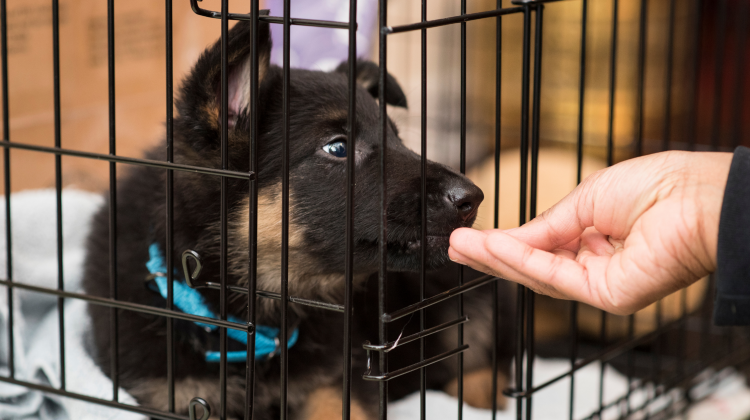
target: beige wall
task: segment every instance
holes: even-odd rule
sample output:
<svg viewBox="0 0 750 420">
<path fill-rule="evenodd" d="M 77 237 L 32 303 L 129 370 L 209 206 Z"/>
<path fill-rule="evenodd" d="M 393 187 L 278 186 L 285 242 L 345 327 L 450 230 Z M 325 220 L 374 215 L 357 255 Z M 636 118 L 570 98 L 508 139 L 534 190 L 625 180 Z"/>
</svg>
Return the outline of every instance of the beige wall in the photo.
<svg viewBox="0 0 750 420">
<path fill-rule="evenodd" d="M 149 0 L 116 2 L 116 111 L 118 155 L 140 156 L 143 149 L 164 139 L 165 101 L 164 12 L 162 3 Z M 106 3 L 96 0 L 61 0 L 62 147 L 102 153 L 108 152 Z M 48 0 L 8 0 L 11 140 L 52 147 L 54 140 L 52 86 L 51 8 Z M 541 125 L 541 138 L 544 144 L 572 147 L 577 137 L 581 1 L 548 3 L 545 14 Z M 460 111 L 460 24 L 428 30 L 427 128 L 429 158 L 458 167 Z M 478 164 L 493 152 L 495 124 L 495 18 L 467 23 L 467 129 L 469 165 Z M 611 2 L 590 2 L 586 76 L 585 139 L 587 153 L 603 157 L 607 133 Z M 616 160 L 629 157 L 635 125 L 638 2 L 620 2 L 620 30 L 615 122 Z M 420 129 L 420 32 L 389 35 L 389 71 L 399 80 L 409 99 L 410 110 L 391 109 L 390 114 L 399 123 L 404 141 L 419 151 Z M 518 147 L 520 130 L 521 58 L 521 15 L 502 17 L 502 75 L 501 140 L 503 147 Z M 663 129 L 664 62 L 666 49 L 666 0 L 650 1 L 645 109 L 647 137 L 659 138 Z M 176 87 L 204 47 L 219 37 L 219 21 L 193 15 L 187 1 L 174 2 L 174 78 Z M 12 150 L 12 190 L 54 186 L 54 159 L 51 155 Z M 108 163 L 64 156 L 63 161 L 63 184 L 98 190 L 108 186 Z M 686 83 L 690 58 L 685 45 L 691 38 L 687 30 L 691 9 L 678 1 L 675 59 L 675 83 Z M 389 25 L 396 25 L 420 21 L 419 1 L 390 1 L 389 6 Z M 428 3 L 428 20 L 460 14 L 458 1 L 436 0 Z M 686 113 L 684 90 L 675 89 L 672 115 L 681 116 Z M 469 1 L 469 13 L 493 9 L 495 0 Z M 220 0 L 205 0 L 202 7 L 218 10 Z M 675 138 L 685 137 L 685 128 L 678 124 L 673 127 Z"/>
<path fill-rule="evenodd" d="M 117 153 L 126 156 L 140 157 L 143 149 L 163 141 L 166 110 L 164 3 L 150 0 L 130 0 L 115 4 L 116 97 L 116 121 Z M 108 153 L 109 136 L 106 2 L 95 0 L 60 0 L 60 40 L 62 147 L 100 153 Z M 51 6 L 48 0 L 8 0 L 10 135 L 11 141 L 46 146 L 54 146 L 54 128 Z M 202 50 L 220 35 L 219 21 L 200 17 L 191 12 L 188 1 L 180 1 L 173 4 L 174 78 L 176 87 Z M 54 157 L 49 154 L 12 150 L 11 177 L 13 191 L 54 186 Z M 68 157 L 62 157 L 63 184 L 97 191 L 108 186 L 108 163 L 99 161 Z M 219 10 L 219 0 L 205 0 L 202 7 Z M 118 165 L 118 170 L 122 171 L 126 165 Z"/>
</svg>

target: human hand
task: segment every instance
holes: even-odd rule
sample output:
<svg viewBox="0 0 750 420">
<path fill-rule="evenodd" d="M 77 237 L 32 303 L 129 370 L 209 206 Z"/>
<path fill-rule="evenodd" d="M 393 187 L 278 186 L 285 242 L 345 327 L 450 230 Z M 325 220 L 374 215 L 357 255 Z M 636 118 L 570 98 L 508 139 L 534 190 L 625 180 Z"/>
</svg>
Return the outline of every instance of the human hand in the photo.
<svg viewBox="0 0 750 420">
<path fill-rule="evenodd" d="M 615 314 L 630 314 L 677 290 L 686 287 L 715 269 L 720 214 L 732 153 L 664 152 L 625 161 L 592 174 L 561 201 L 522 227 L 506 230 L 479 231 L 467 228 L 457 229 L 450 237 L 449 257 L 454 261 L 493 275 L 517 282 L 539 293 L 557 298 L 577 300 Z"/>
</svg>

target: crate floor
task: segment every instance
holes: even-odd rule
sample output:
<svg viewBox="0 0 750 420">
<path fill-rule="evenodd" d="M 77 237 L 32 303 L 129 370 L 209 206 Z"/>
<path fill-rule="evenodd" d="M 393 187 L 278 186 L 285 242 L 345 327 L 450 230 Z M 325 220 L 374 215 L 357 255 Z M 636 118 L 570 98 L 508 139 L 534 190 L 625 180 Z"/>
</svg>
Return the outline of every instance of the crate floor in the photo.
<svg viewBox="0 0 750 420">
<path fill-rule="evenodd" d="M 750 414 L 750 389 L 746 386 L 744 376 L 731 372 L 718 383 L 712 384 L 712 395 L 687 410 L 687 417 L 675 416 L 673 417 L 690 420 L 746 420 Z M 564 379 L 534 394 L 532 411 L 534 420 L 557 420 L 568 418 L 570 398 L 570 379 Z M 600 362 L 594 362 L 575 373 L 575 386 L 574 419 L 586 419 L 599 409 Z M 444 393 L 437 391 L 428 391 L 426 396 L 427 400 L 427 420 L 453 420 L 458 418 L 458 400 Z M 612 367 L 606 365 L 604 377 L 604 405 L 614 402 L 627 392 L 627 378 Z M 569 370 L 569 360 L 536 358 L 534 363 L 535 383 L 540 384 Z M 389 420 L 407 420 L 419 418 L 419 394 L 415 393 L 390 405 L 389 412 Z M 463 420 L 486 420 L 491 418 L 491 411 L 464 405 Z M 647 386 L 640 390 L 634 391 L 631 396 L 631 406 L 641 406 L 652 391 L 651 387 Z M 497 413 L 496 420 L 516 420 L 515 401 L 509 401 L 506 409 Z M 650 407 L 654 412 L 662 411 L 671 401 L 670 397 L 675 394 L 667 394 L 652 403 Z M 620 419 L 619 407 L 615 406 L 601 413 L 603 419 Z"/>
</svg>

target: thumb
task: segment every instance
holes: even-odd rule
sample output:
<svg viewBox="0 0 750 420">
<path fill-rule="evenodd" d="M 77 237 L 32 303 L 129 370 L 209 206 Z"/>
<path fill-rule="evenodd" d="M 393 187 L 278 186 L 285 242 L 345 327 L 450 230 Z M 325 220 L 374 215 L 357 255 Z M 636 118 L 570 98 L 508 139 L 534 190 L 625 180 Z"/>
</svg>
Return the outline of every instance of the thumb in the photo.
<svg viewBox="0 0 750 420">
<path fill-rule="evenodd" d="M 594 191 L 596 187 L 595 176 L 590 176 L 559 202 L 529 222 L 520 227 L 504 231 L 509 235 L 524 242 L 534 248 L 550 251 L 559 248 L 579 238 L 585 229 L 593 225 L 593 213 L 594 205 L 592 197 L 596 195 Z"/>
</svg>

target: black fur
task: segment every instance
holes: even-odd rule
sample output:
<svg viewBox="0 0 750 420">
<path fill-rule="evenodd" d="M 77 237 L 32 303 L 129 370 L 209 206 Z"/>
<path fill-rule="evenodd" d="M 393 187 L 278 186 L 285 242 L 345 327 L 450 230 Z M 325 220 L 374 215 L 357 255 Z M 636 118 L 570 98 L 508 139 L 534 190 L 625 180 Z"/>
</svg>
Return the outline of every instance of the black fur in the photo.
<svg viewBox="0 0 750 420">
<path fill-rule="evenodd" d="M 345 160 L 328 155 L 321 147 L 335 139 L 347 139 L 347 67 L 330 73 L 292 69 L 290 92 L 290 237 L 290 295 L 343 302 L 345 186 Z M 377 65 L 364 61 L 358 61 L 355 248 L 354 388 L 354 400 L 370 414 L 377 412 L 377 385 L 360 380 L 365 365 L 361 342 L 377 339 L 377 280 L 380 201 L 378 191 L 380 145 L 378 104 L 372 95 L 378 93 Z M 117 299 L 164 308 L 165 300 L 146 286 L 148 246 L 156 241 L 164 250 L 166 234 L 166 171 L 147 167 L 128 167 L 117 187 Z M 420 268 L 420 186 L 419 157 L 402 145 L 394 124 L 389 121 L 387 159 L 389 310 L 418 301 L 418 275 L 412 274 Z M 259 194 L 269 210 L 259 219 L 258 254 L 259 289 L 278 290 L 276 206 L 281 175 L 281 151 L 283 138 L 282 69 L 268 64 L 271 43 L 268 25 L 261 22 L 259 43 L 262 80 L 259 93 Z M 177 104 L 179 115 L 174 121 L 175 159 L 177 163 L 220 168 L 219 69 L 220 46 L 218 42 L 203 54 L 181 88 Z M 289 400 L 291 418 L 300 418 L 309 392 L 328 386 L 340 387 L 343 316 L 337 313 L 291 305 L 289 327 L 301 330 L 298 343 L 289 350 Z M 456 266 L 447 270 L 447 237 L 453 229 L 473 223 L 481 193 L 469 180 L 445 166 L 428 161 L 428 269 L 443 269 L 428 276 L 428 296 L 455 286 Z M 195 249 L 203 256 L 204 268 L 199 280 L 219 282 L 220 178 L 177 171 L 174 175 L 174 267 L 180 267 L 178 256 L 184 249 Z M 166 408 L 166 323 L 165 318 L 119 310 L 119 383 L 142 403 L 160 409 Z M 186 398 L 203 397 L 218 411 L 218 364 L 205 362 L 203 352 L 216 348 L 217 338 L 189 321 L 174 321 L 178 412 L 186 413 Z M 229 168 L 236 171 L 249 171 L 249 126 L 247 102 L 238 89 L 244 86 L 249 54 L 250 24 L 240 22 L 229 32 L 230 105 Z M 246 284 L 248 263 L 247 218 L 248 181 L 229 179 L 227 189 L 229 208 L 229 284 Z M 109 298 L 109 211 L 106 205 L 95 217 L 88 245 L 84 283 L 86 293 Z M 466 311 L 475 320 L 467 325 L 467 342 L 478 345 L 467 354 L 467 370 L 489 365 L 491 328 L 487 289 L 466 295 Z M 261 420 L 279 417 L 279 359 L 257 360 L 255 418 Z M 102 371 L 110 375 L 110 308 L 90 305 L 93 324 L 91 352 Z M 230 418 L 243 417 L 245 365 L 229 364 L 227 405 Z M 279 326 L 279 303 L 258 297 L 257 324 Z M 455 374 L 454 358 L 429 370 L 428 386 L 441 389 Z M 454 348 L 455 333 L 448 332 L 427 338 L 427 357 Z M 412 374 L 391 382 L 391 398 L 397 398 L 418 389 L 418 375 Z M 393 351 L 391 369 L 417 361 L 417 344 Z M 501 371 L 507 375 L 511 343 L 505 314 L 501 323 Z M 455 310 L 446 310 L 453 302 L 427 311 L 427 327 L 456 318 Z M 387 103 L 406 107 L 406 96 L 390 74 L 387 80 Z M 228 312 L 242 318 L 246 317 L 246 296 L 230 295 Z M 201 290 L 217 314 L 219 292 Z M 148 153 L 148 158 L 165 160 L 165 148 L 159 147 Z M 502 310 L 509 309 L 510 292 L 501 293 Z M 404 323 L 394 323 L 390 330 L 394 339 Z M 474 202 L 460 202 L 460 195 L 472 195 Z M 419 322 L 412 320 L 405 333 L 412 332 Z"/>
</svg>

